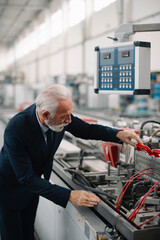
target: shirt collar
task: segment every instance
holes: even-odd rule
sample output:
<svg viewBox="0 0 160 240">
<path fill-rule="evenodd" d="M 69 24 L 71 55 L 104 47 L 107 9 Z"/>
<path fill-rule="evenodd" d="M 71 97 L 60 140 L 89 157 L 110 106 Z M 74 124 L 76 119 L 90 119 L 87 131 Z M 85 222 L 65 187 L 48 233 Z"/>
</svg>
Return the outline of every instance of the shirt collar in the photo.
<svg viewBox="0 0 160 240">
<path fill-rule="evenodd" d="M 37 112 L 36 111 L 36 116 L 39 124 L 43 133 L 45 134 L 49 128 L 45 126 L 40 122 Z"/>
</svg>

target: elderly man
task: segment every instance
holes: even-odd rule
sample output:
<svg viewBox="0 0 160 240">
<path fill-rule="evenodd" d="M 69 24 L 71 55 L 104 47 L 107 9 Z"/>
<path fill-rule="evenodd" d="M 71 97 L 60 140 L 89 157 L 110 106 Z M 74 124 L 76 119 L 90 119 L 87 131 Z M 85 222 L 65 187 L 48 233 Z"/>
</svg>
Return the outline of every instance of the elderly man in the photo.
<svg viewBox="0 0 160 240">
<path fill-rule="evenodd" d="M 85 139 L 93 139 L 120 143 L 119 142 L 123 141 L 134 146 L 136 145 L 131 140 L 132 138 L 141 143 L 140 139 L 134 132 L 126 131 L 121 131 L 109 127 L 93 124 L 89 124 L 72 115 L 72 103 L 70 91 L 64 85 L 53 85 L 53 86 L 39 94 L 36 100 L 36 104 L 31 105 L 30 107 L 14 116 L 9 122 L 5 130 L 4 137 L 4 145 L 0 153 L 0 227 L 2 240 L 34 240 L 34 224 L 39 196 L 42 196 L 60 206 L 65 207 L 69 201 L 78 206 L 84 206 L 91 207 L 99 203 L 100 199 L 94 194 L 86 191 L 74 190 L 70 190 L 54 184 L 52 184 L 48 181 L 50 177 L 54 155 L 66 130 L 77 137 Z"/>
</svg>

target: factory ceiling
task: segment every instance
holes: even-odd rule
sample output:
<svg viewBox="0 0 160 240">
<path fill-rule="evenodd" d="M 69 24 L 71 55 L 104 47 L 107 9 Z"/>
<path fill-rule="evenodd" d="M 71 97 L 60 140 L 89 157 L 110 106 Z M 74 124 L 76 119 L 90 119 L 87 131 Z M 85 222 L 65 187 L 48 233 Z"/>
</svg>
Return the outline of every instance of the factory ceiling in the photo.
<svg viewBox="0 0 160 240">
<path fill-rule="evenodd" d="M 46 8 L 51 0 L 0 0 L 0 44 L 3 48 L 3 46 L 8 47 L 12 45 L 18 37 L 33 20 L 34 19 L 38 16 L 38 14 Z"/>
</svg>

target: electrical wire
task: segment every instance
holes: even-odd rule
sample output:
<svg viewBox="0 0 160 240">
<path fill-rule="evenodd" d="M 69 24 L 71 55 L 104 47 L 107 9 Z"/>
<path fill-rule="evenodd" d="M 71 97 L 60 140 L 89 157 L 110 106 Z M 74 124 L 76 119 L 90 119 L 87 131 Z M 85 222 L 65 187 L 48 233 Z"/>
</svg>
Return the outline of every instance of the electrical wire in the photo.
<svg viewBox="0 0 160 240">
<path fill-rule="evenodd" d="M 152 143 L 152 139 L 159 131 L 160 133 L 160 129 L 158 129 L 152 133 L 150 138 L 149 139 L 148 143 L 151 144 Z"/>
<path fill-rule="evenodd" d="M 140 138 L 144 137 L 143 136 L 143 128 L 145 124 L 149 123 L 153 123 L 160 124 L 160 122 L 155 120 L 146 120 L 148 121 L 144 121 L 141 125 L 140 130 Z"/>
<path fill-rule="evenodd" d="M 139 203 L 141 199 L 140 199 L 135 203 L 134 208 L 135 209 Z M 149 195 L 149 196 L 153 196 L 154 193 L 152 191 Z M 157 196 L 160 197 L 160 192 L 157 192 Z"/>
<path fill-rule="evenodd" d="M 99 194 L 104 195 L 111 199 L 116 200 L 116 197 L 108 193 L 98 189 L 91 187 L 89 183 L 86 179 L 81 173 L 71 169 L 64 169 L 64 170 L 74 174 L 72 176 L 72 181 L 76 184 L 87 190 L 92 192 L 95 193 Z"/>
<path fill-rule="evenodd" d="M 143 205 L 148 195 L 152 192 L 153 192 L 153 191 L 152 187 L 154 186 L 152 186 L 149 191 L 145 194 L 138 204 L 136 208 L 134 210 L 130 215 L 128 218 L 128 220 L 132 220 L 137 214 Z"/>
<path fill-rule="evenodd" d="M 146 221 L 137 226 L 138 227 L 140 227 L 147 223 L 151 221 L 157 217 L 160 216 L 160 213 L 158 213 L 158 214 Z"/>
<path fill-rule="evenodd" d="M 82 183 L 88 186 L 92 186 L 90 184 L 84 176 L 79 172 L 72 169 L 68 169 L 67 167 L 67 169 L 65 168 L 64 170 L 74 174 L 75 175 L 77 175 L 77 178 L 79 176 L 81 180 L 81 184 Z"/>
<path fill-rule="evenodd" d="M 143 173 L 145 174 L 141 174 L 136 176 L 129 182 L 128 183 L 121 196 L 120 201 L 119 199 L 118 203 L 116 207 L 118 211 L 120 210 L 119 207 L 123 197 L 126 191 L 130 185 L 133 181 L 134 180 L 139 177 L 143 176 L 144 175 L 148 175 L 153 173 Z"/>
<path fill-rule="evenodd" d="M 116 205 L 116 209 L 119 211 L 120 210 L 119 207 L 123 197 L 125 193 L 132 181 L 138 177 L 143 176 L 141 175 L 146 175 L 148 174 L 146 173 L 144 174 L 139 174 L 145 171 L 147 171 L 153 168 L 146 168 L 148 169 L 144 169 L 134 174 L 126 183 L 123 187 L 118 197 Z M 147 173 L 150 174 L 153 174 L 151 173 Z"/>
<path fill-rule="evenodd" d="M 137 214 L 143 205 L 146 199 L 150 193 L 154 191 L 154 187 L 159 183 L 160 183 L 160 180 L 154 184 L 149 190 L 142 198 L 135 209 L 133 211 L 129 216 L 128 219 L 129 220 L 131 221 Z M 160 187 L 159 185 L 158 187 Z"/>
</svg>

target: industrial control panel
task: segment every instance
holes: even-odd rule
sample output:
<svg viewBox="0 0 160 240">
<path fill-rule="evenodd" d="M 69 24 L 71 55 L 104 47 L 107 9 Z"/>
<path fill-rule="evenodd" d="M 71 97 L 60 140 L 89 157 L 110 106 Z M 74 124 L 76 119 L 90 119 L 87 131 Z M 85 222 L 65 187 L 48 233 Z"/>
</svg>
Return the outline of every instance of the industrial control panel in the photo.
<svg viewBox="0 0 160 240">
<path fill-rule="evenodd" d="M 95 47 L 96 59 L 96 70 L 94 80 L 94 85 L 95 93 L 120 94 L 129 94 L 127 95 L 136 94 L 150 94 L 150 42 L 131 42 L 127 43 L 121 43 L 117 45 L 113 45 L 112 47 L 103 48 Z"/>
</svg>

